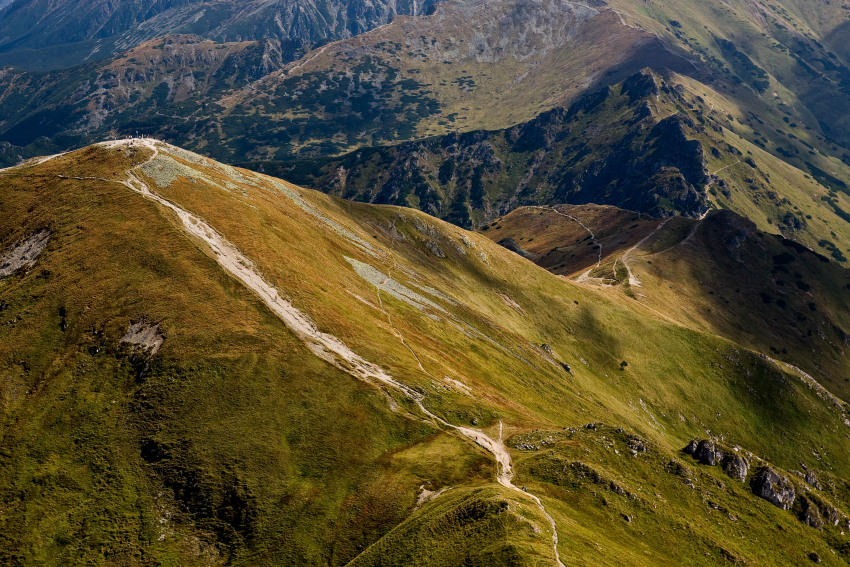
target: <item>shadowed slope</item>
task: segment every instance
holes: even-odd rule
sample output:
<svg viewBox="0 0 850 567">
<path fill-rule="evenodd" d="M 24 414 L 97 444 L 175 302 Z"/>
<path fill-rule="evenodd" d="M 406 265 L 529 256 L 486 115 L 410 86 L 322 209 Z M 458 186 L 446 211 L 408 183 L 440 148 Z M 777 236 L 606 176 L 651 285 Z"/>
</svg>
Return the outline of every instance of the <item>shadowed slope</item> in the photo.
<svg viewBox="0 0 850 567">
<path fill-rule="evenodd" d="M 846 401 L 850 396 L 850 359 L 846 353 L 850 340 L 847 292 L 850 288 L 850 272 L 823 256 L 785 238 L 762 233 L 750 222 L 729 211 L 716 211 L 699 220 L 681 218 L 653 219 L 616 208 L 591 206 L 518 209 L 488 226 L 483 234 L 500 243 L 511 241 L 527 253 L 528 258 L 553 273 L 601 286 L 603 293 L 625 294 L 680 324 L 721 335 L 750 348 L 801 367 Z M 568 213 L 595 233 L 593 240 L 584 227 L 558 213 Z"/>
</svg>

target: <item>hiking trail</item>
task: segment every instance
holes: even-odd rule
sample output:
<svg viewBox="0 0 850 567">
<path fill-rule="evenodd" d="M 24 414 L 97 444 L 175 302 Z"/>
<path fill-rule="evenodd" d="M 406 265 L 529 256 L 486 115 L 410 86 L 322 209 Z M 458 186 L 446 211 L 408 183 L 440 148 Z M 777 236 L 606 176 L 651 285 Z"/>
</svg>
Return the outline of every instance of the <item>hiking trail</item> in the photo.
<svg viewBox="0 0 850 567">
<path fill-rule="evenodd" d="M 252 261 L 220 233 L 202 219 L 157 194 L 134 172 L 159 156 L 159 145 L 166 144 L 149 139 L 103 142 L 103 146 L 117 148 L 123 145 L 133 146 L 136 142 L 152 151 L 151 157 L 127 171 L 128 179 L 115 181 L 174 212 L 181 221 L 186 232 L 204 242 L 209 248 L 218 264 L 259 297 L 307 346 L 314 354 L 354 377 L 372 384 L 380 383 L 398 390 L 415 402 L 420 411 L 433 422 L 458 432 L 492 454 L 497 463 L 497 483 L 530 499 L 536 504 L 550 523 L 555 561 L 559 567 L 564 567 L 559 556 L 557 527 L 553 517 L 547 511 L 540 498 L 523 490 L 511 483 L 514 475 L 511 457 L 501 438 L 502 425 L 500 420 L 500 437 L 498 442 L 479 430 L 451 424 L 424 407 L 424 395 L 407 385 L 396 380 L 382 368 L 356 354 L 338 337 L 321 331 L 309 316 L 280 295 L 279 291 L 262 277 Z M 416 354 L 404 340 L 390 318 L 391 324 L 402 341 L 418 361 L 420 369 L 430 376 Z M 381 301 L 379 289 L 379 300 L 383 311 L 389 317 Z"/>
</svg>

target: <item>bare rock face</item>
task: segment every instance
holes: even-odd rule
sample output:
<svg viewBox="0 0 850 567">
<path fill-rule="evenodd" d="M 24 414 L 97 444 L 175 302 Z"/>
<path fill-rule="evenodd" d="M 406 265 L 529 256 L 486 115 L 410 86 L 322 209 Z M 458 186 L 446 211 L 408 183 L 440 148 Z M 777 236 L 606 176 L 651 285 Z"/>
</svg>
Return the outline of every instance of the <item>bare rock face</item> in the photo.
<svg viewBox="0 0 850 567">
<path fill-rule="evenodd" d="M 743 457 L 735 453 L 731 453 L 724 456 L 721 464 L 724 472 L 730 477 L 739 481 L 744 482 L 746 479 L 750 466 L 748 461 Z"/>
<path fill-rule="evenodd" d="M 0 256 L 0 279 L 11 275 L 19 269 L 29 267 L 33 265 L 40 254 L 43 252 L 47 245 L 51 235 L 49 231 L 45 229 L 38 232 L 26 239 L 16 244 Z"/>
<path fill-rule="evenodd" d="M 751 481 L 751 487 L 754 494 L 762 498 L 767 500 L 776 506 L 784 510 L 790 509 L 796 498 L 796 492 L 789 480 L 768 467 L 765 467 L 758 472 Z"/>
<path fill-rule="evenodd" d="M 152 324 L 144 320 L 132 323 L 128 328 L 121 340 L 122 342 L 137 348 L 147 353 L 152 356 L 157 353 L 165 341 L 166 337 L 164 332 L 160 328 L 160 323 Z"/>
<path fill-rule="evenodd" d="M 228 42 L 272 39 L 280 43 L 293 59 L 314 45 L 355 36 L 390 22 L 398 15 L 419 15 L 430 13 L 440 0 L 283 0 L 272 2 L 265 0 L 147 0 L 124 0 L 120 2 L 109 0 L 20 0 L 13 9 L 3 10 L 4 2 L 0 0 L 0 48 L 7 50 L 39 48 L 88 41 L 101 43 L 88 57 L 106 58 L 115 50 L 124 51 L 157 37 L 178 33 L 193 33 L 200 29 L 205 38 Z M 57 63 L 43 56 L 33 67 L 41 69 L 56 68 Z M 82 54 L 73 64 L 86 60 Z"/>
</svg>

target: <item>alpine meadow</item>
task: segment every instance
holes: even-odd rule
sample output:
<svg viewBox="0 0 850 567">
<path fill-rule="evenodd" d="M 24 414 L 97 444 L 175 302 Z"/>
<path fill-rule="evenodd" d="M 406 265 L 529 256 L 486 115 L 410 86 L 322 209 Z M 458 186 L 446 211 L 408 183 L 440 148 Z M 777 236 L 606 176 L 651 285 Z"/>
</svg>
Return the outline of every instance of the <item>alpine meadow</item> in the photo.
<svg viewBox="0 0 850 567">
<path fill-rule="evenodd" d="M 0 341 L 0 565 L 416 567 L 850 565 L 850 0 L 136 0 L 0 0 Z"/>
</svg>

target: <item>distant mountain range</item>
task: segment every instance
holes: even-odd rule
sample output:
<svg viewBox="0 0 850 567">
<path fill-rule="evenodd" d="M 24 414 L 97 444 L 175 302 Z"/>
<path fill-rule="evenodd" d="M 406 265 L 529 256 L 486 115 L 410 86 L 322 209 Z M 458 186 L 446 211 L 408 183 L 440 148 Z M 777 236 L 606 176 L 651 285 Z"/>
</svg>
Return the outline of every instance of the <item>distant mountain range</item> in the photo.
<svg viewBox="0 0 850 567">
<path fill-rule="evenodd" d="M 287 0 L 270 2 L 266 0 L 157 0 L 153 2 L 134 0 L 111 1 L 103 0 L 64 1 L 48 0 L 13 0 L 0 2 L 0 64 L 10 64 L 34 70 L 45 70 L 70 66 L 87 61 L 105 59 L 155 38 L 173 34 L 194 34 L 221 42 L 235 42 L 272 39 L 278 43 L 287 60 L 295 59 L 311 48 L 326 42 L 354 36 L 389 22 L 397 15 L 417 15 L 429 12 L 439 0 Z"/>
<path fill-rule="evenodd" d="M 838 4 L 785 2 L 782 7 L 696 4 L 685 7 L 668 0 L 637 11 L 630 0 L 587 4 L 549 0 L 452 0 L 439 4 L 360 3 L 342 4 L 190 2 L 177 4 L 87 3 L 73 8 L 73 15 L 98 23 L 89 27 L 70 24 L 71 4 L 16 1 L 3 11 L 8 57 L 26 60 L 17 47 L 44 32 L 56 43 L 93 41 L 101 36 L 128 50 L 107 59 L 40 74 L 10 68 L 0 71 L 0 159 L 9 165 L 27 156 L 60 151 L 106 137 L 140 133 L 181 143 L 220 159 L 265 169 L 346 197 L 418 207 L 463 226 L 479 226 L 521 204 L 606 203 L 654 214 L 698 215 L 710 208 L 731 208 L 751 219 L 763 230 L 779 232 L 843 261 L 850 253 L 850 78 L 847 11 Z M 303 47 L 347 37 L 314 50 L 297 61 L 281 35 L 284 29 Z M 622 82 L 643 69 L 653 85 L 636 88 Z M 42 13 L 38 24 L 13 23 Z M 87 58 L 113 53 L 91 49 Z M 392 20 L 403 12 L 423 15 Z"/>
</svg>

